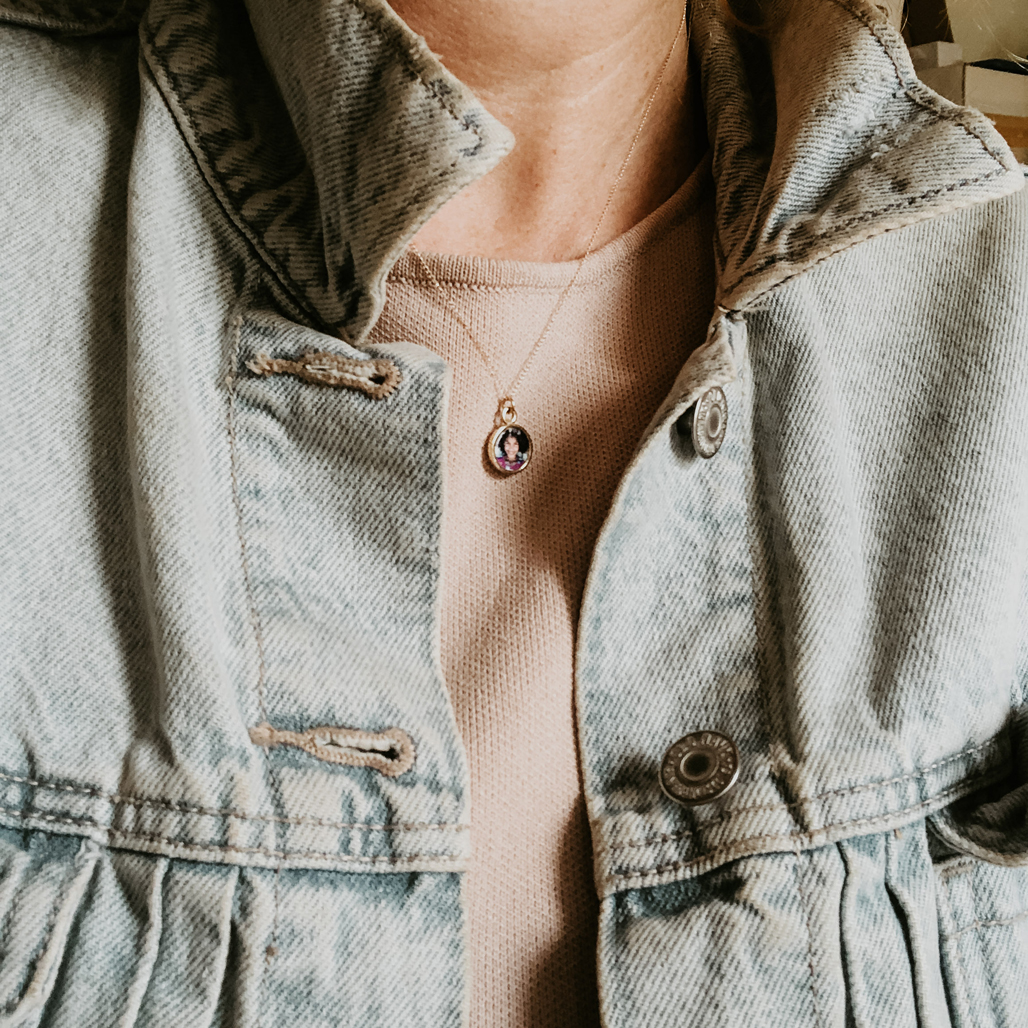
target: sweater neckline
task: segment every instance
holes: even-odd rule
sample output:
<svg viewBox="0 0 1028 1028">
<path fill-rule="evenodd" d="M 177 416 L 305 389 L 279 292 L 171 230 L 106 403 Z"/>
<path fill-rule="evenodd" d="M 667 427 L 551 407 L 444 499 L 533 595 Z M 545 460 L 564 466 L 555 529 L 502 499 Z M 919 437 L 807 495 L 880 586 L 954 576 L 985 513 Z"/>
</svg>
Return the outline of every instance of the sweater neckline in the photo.
<svg viewBox="0 0 1028 1028">
<path fill-rule="evenodd" d="M 575 288 L 604 281 L 661 241 L 669 232 L 692 216 L 712 193 L 711 154 L 708 150 L 683 184 L 661 205 L 630 229 L 585 257 Z M 521 289 L 546 292 L 563 290 L 575 274 L 579 261 L 539 262 L 421 251 L 420 255 L 440 284 L 447 288 L 486 291 Z M 408 250 L 395 264 L 388 277 L 390 283 L 432 287 L 432 283 L 414 256 Z"/>
</svg>

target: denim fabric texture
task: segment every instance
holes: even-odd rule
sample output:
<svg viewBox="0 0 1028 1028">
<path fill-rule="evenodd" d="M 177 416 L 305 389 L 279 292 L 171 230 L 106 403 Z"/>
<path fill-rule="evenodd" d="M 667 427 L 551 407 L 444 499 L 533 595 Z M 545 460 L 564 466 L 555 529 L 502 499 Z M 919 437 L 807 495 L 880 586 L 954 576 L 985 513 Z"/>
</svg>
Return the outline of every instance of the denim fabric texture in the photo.
<svg viewBox="0 0 1028 1028">
<path fill-rule="evenodd" d="M 381 0 L 155 0 L 148 6 L 2 0 L 0 43 L 3 400 L 0 415 L 0 1027 L 263 1026 L 458 1028 L 466 1003 L 461 877 L 474 839 L 464 756 L 439 666 L 438 591 L 448 368 L 415 344 L 364 345 L 384 302 L 386 275 L 412 235 L 454 194 L 500 162 L 514 141 Z M 779 11 L 765 39 L 728 28 L 717 0 L 696 0 L 691 22 L 717 181 L 718 308 L 628 467 L 596 547 L 579 626 L 576 701 L 600 907 L 600 995 L 606 1028 L 716 1025 L 720 1028 L 1023 1028 L 1028 1020 L 1028 206 L 1023 173 L 986 117 L 938 97 L 916 80 L 899 34 L 864 0 L 816 0 Z M 725 732 L 741 751 L 740 783 L 719 802 L 687 810 L 664 797 L 656 775 L 669 744 L 701 728 Z M 714 384 L 728 396 L 728 436 L 713 460 L 698 460 L 680 429 L 682 415 Z M 319 353 L 350 360 L 357 376 L 391 368 L 383 394 L 259 368 Z"/>
</svg>

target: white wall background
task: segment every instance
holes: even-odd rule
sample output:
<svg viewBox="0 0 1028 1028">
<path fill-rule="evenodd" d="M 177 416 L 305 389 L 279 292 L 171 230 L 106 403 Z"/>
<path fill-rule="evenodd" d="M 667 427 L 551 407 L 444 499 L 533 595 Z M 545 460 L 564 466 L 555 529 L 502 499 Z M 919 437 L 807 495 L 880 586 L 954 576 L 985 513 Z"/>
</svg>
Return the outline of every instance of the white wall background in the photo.
<svg viewBox="0 0 1028 1028">
<path fill-rule="evenodd" d="M 962 45 L 965 62 L 990 58 L 1018 56 L 1028 58 L 1028 0 L 946 0 L 954 40 Z"/>
</svg>

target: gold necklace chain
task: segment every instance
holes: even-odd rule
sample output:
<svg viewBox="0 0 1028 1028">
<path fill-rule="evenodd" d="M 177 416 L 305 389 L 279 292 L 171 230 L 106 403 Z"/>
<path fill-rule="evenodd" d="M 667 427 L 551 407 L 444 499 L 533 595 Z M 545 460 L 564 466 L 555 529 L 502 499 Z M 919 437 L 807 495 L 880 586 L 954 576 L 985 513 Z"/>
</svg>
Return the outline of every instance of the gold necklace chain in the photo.
<svg viewBox="0 0 1028 1028">
<path fill-rule="evenodd" d="M 517 424 L 517 415 L 513 398 L 534 358 L 546 340 L 561 309 L 576 284 L 585 261 L 593 252 L 595 240 L 604 222 L 636 148 L 687 21 L 688 2 L 686 2 L 672 43 L 663 61 L 655 84 L 646 102 L 640 121 L 582 255 L 578 260 L 573 275 L 559 296 L 540 334 L 523 362 L 510 386 L 504 390 L 490 358 L 456 308 L 449 295 L 412 241 L 407 246 L 443 300 L 450 314 L 461 327 L 482 360 L 492 379 L 497 394 L 499 426 L 492 431 L 486 442 L 486 454 L 492 466 L 503 474 L 508 475 L 523 470 L 532 455 L 532 442 L 526 430 Z M 508 439 L 515 439 L 519 447 L 515 456 Z"/>
</svg>

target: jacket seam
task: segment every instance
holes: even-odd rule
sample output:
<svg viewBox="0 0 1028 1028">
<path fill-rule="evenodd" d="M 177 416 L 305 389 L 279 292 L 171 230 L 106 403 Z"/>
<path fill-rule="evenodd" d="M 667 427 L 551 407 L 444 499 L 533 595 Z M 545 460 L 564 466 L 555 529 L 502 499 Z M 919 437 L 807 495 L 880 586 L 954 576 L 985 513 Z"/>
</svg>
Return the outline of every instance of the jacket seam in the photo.
<svg viewBox="0 0 1028 1028">
<path fill-rule="evenodd" d="M 636 871 L 619 870 L 605 875 L 608 882 L 648 879 L 683 870 L 717 859 L 734 859 L 730 854 L 749 843 L 789 842 L 791 852 L 796 853 L 796 846 L 813 842 L 816 837 L 839 828 L 866 827 L 889 822 L 896 818 L 936 805 L 965 792 L 969 784 L 976 784 L 984 775 L 967 780 L 919 803 L 874 817 L 836 821 L 815 829 L 747 836 L 689 860 L 672 862 L 649 869 Z"/>
<path fill-rule="evenodd" d="M 326 325 L 308 290 L 295 280 L 282 263 L 266 248 L 264 236 L 252 227 L 240 209 L 223 190 L 221 177 L 203 141 L 203 137 L 187 105 L 181 103 L 174 85 L 174 78 L 144 20 L 140 24 L 139 32 L 142 50 L 149 64 L 151 56 L 161 69 L 167 88 L 163 89 L 150 68 L 154 83 L 210 189 L 229 221 L 254 249 L 258 257 L 317 324 Z M 448 106 L 445 100 L 417 70 L 409 52 L 397 45 L 390 32 L 383 27 L 381 18 L 376 19 L 353 0 L 349 0 L 350 5 L 394 54 L 400 58 L 404 70 L 462 131 L 470 131 L 481 144 L 486 140 L 475 124 L 460 116 Z M 181 129 L 180 117 L 188 125 L 192 138 Z M 331 325 L 336 331 L 341 326 Z"/>
<path fill-rule="evenodd" d="M 827 240 L 861 222 L 870 221 L 882 214 L 911 207 L 915 204 L 935 196 L 996 178 L 1006 173 L 1006 169 L 1002 167 L 973 178 L 964 179 L 946 186 L 934 188 L 912 197 L 871 211 L 867 211 L 836 226 L 831 230 L 812 237 L 815 242 Z M 795 278 L 810 271 L 824 262 L 868 241 L 868 237 L 860 237 L 806 264 L 757 293 L 741 308 L 728 309 L 730 313 L 740 313 L 752 307 L 763 298 Z M 756 267 L 749 270 L 741 277 L 730 283 L 722 292 L 729 295 L 766 270 L 782 263 L 791 263 L 788 258 L 776 254 L 770 256 Z M 879 235 L 907 226 L 898 225 L 891 228 L 883 228 Z"/>
<path fill-rule="evenodd" d="M 811 919 L 811 905 L 803 885 L 799 866 L 801 858 L 801 850 L 797 847 L 793 852 L 793 874 L 799 901 L 804 915 L 808 972 L 808 983 L 811 999 L 814 1021 L 816 1028 L 822 1028 L 823 1022 L 818 996 L 812 924 Z"/>
<path fill-rule="evenodd" d="M 15 993 L 0 1009 L 4 1016 L 17 1015 L 18 1009 L 25 1001 L 27 995 L 31 994 L 39 972 L 40 963 L 49 948 L 63 908 L 79 877 L 85 870 L 90 869 L 95 857 L 84 868 L 81 850 L 73 861 L 71 873 L 66 875 L 55 895 L 45 926 L 43 934 L 25 963 L 26 972 L 25 981 L 20 991 Z M 5 951 L 9 952 L 6 945 L 10 930 L 18 919 L 11 918 L 3 937 Z"/>
<path fill-rule="evenodd" d="M 349 6 L 367 23 L 375 33 L 401 61 L 407 74 L 430 94 L 443 112 L 449 115 L 454 122 L 464 130 L 471 131 L 481 143 L 485 141 L 481 133 L 475 125 L 463 118 L 447 104 L 444 98 L 431 85 L 419 71 L 409 51 L 398 45 L 394 39 L 396 32 L 384 26 L 382 15 L 374 16 L 355 0 L 349 0 Z"/>
<path fill-rule="evenodd" d="M 97 36 L 107 34 L 115 34 L 129 36 L 135 33 L 136 25 L 132 23 L 120 28 L 115 27 L 124 14 L 129 5 L 130 0 L 122 0 L 116 10 L 106 19 L 94 24 L 83 20 L 64 19 L 43 14 L 39 15 L 13 9 L 0 3 L 0 23 L 44 31 L 58 32 L 74 36 Z"/>
<path fill-rule="evenodd" d="M 37 820 L 99 830 L 109 837 L 117 837 L 128 841 L 155 842 L 174 849 L 208 852 L 225 852 L 262 855 L 281 860 L 310 859 L 365 864 L 404 864 L 423 861 L 461 862 L 464 856 L 448 854 L 379 855 L 373 856 L 354 855 L 322 850 L 278 850 L 265 847 L 246 847 L 228 844 L 191 843 L 158 834 L 131 832 L 109 827 L 90 819 L 48 815 L 0 807 L 0 814 L 28 820 Z"/>
<path fill-rule="evenodd" d="M 848 12 L 862 22 L 867 28 L 892 65 L 907 97 L 924 110 L 945 120 L 953 122 L 961 127 L 965 133 L 973 138 L 981 145 L 982 149 L 1000 165 L 1001 170 L 1005 170 L 999 157 L 989 148 L 981 137 L 971 131 L 954 113 L 941 108 L 937 105 L 917 95 L 917 90 L 911 91 L 909 83 L 890 49 L 879 35 L 880 24 L 875 20 L 868 18 L 866 9 L 845 0 L 831 0 L 835 4 Z M 917 85 L 926 88 L 915 78 Z"/>
<path fill-rule="evenodd" d="M 955 991 L 955 998 L 958 1003 L 963 1003 L 959 1013 L 969 1020 L 970 1000 L 968 985 L 968 977 L 961 946 L 958 942 L 947 948 L 956 955 L 955 965 L 954 984 L 959 987 L 959 992 Z M 950 924 L 955 924 L 952 902 L 947 889 L 941 889 L 938 894 L 941 901 L 940 905 L 945 907 L 944 917 L 948 919 Z M 955 937 L 955 933 L 943 933 L 942 938 L 947 941 Z"/>
<path fill-rule="evenodd" d="M 770 578 L 768 552 L 772 545 L 759 525 L 760 518 L 750 518 L 747 533 L 747 547 L 751 565 L 749 584 L 752 595 L 758 599 L 751 607 L 751 621 L 753 637 L 756 642 L 758 665 L 763 672 L 758 677 L 759 716 L 767 739 L 775 739 L 774 723 L 782 721 L 779 696 L 772 693 L 771 683 L 777 678 L 782 656 L 776 644 L 775 633 L 759 613 L 762 603 L 774 608 Z M 753 510 L 760 510 L 766 501 L 757 478 L 756 461 L 746 460 L 744 466 L 744 503 Z M 738 385 L 741 392 L 748 393 L 752 402 L 752 368 L 747 356 L 745 372 L 739 375 Z M 761 763 L 766 765 L 766 774 L 770 776 L 778 773 L 774 756 L 769 752 Z M 732 345 L 730 321 L 724 308 L 718 305 L 719 310 L 723 312 L 724 329 Z M 689 833 L 687 828 L 673 834 L 678 837 Z"/>
<path fill-rule="evenodd" d="M 391 831 L 468 831 L 471 827 L 467 824 L 446 822 L 401 822 L 385 824 L 343 822 L 305 816 L 290 817 L 247 813 L 230 808 L 210 808 L 172 801 L 129 796 L 107 792 L 101 789 L 54 783 L 0 772 L 0 779 L 15 783 L 48 790 L 66 792 L 105 800 L 116 805 L 126 807 L 153 806 L 175 812 L 266 823 L 277 823 L 348 830 Z M 49 816 L 41 813 L 25 816 Z"/>
<path fill-rule="evenodd" d="M 987 156 L 998 164 L 998 168 L 977 177 L 960 180 L 944 187 L 938 187 L 912 197 L 854 217 L 828 231 L 812 237 L 813 241 L 823 241 L 863 221 L 867 221 L 889 212 L 908 208 L 928 198 L 1001 176 L 1007 170 L 997 154 L 953 112 L 943 110 L 918 94 L 918 89 L 912 90 L 890 49 L 880 37 L 878 31 L 879 26 L 857 5 L 841 0 L 831 1 L 863 23 L 892 66 L 906 97 L 918 107 L 940 119 L 956 125 L 978 143 Z M 818 259 L 757 294 L 746 306 L 750 306 L 780 286 L 817 266 L 824 261 L 847 251 L 865 240 L 859 239 Z M 724 289 L 724 294 L 729 294 L 763 271 L 783 261 L 778 255 L 773 255 L 764 262 L 749 271 Z"/>
<path fill-rule="evenodd" d="M 231 364 L 227 379 L 228 391 L 228 402 L 226 408 L 226 427 L 228 439 L 231 491 L 236 524 L 236 532 L 239 548 L 240 566 L 257 656 L 257 676 L 256 689 L 259 711 L 263 722 L 269 722 L 265 700 L 266 663 L 262 620 L 257 606 L 252 582 L 239 486 L 239 448 L 237 442 L 236 417 L 237 377 L 242 346 L 241 331 L 243 320 L 243 301 L 249 284 L 237 301 L 236 309 L 230 320 L 231 344 Z M 263 752 L 267 762 L 268 750 L 264 746 Z M 270 762 L 266 764 L 271 777 Z"/>
<path fill-rule="evenodd" d="M 967 933 L 980 930 L 984 928 L 1003 927 L 1017 923 L 1028 918 L 1028 909 L 1009 917 L 983 920 L 975 919 L 972 923 L 952 932 L 944 934 L 943 939 L 956 939 Z"/>
<path fill-rule="evenodd" d="M 243 237 L 260 263 L 277 279 L 280 286 L 297 306 L 297 313 L 302 313 L 316 326 L 333 329 L 318 312 L 316 305 L 312 306 L 308 291 L 299 284 L 277 258 L 267 250 L 262 235 L 254 229 L 223 190 L 221 178 L 205 147 L 201 142 L 201 134 L 187 107 L 179 103 L 171 73 L 152 37 L 141 21 L 140 28 L 141 50 L 152 81 L 203 178 L 230 225 Z M 162 87 L 150 64 L 150 58 L 161 68 L 166 88 Z M 183 121 L 187 124 L 196 145 L 182 126 Z"/>
<path fill-rule="evenodd" d="M 697 822 L 693 825 L 672 833 L 667 833 L 638 840 L 627 840 L 610 844 L 605 848 L 609 851 L 641 847 L 675 841 L 711 826 L 724 823 L 738 816 L 784 809 L 798 809 L 832 796 L 852 795 L 861 792 L 893 785 L 916 778 L 925 777 L 932 771 L 972 755 L 995 744 L 995 740 L 989 740 L 919 769 L 900 776 L 868 782 L 839 789 L 829 790 L 790 802 L 750 806 L 727 810 L 717 816 Z"/>
<path fill-rule="evenodd" d="M 257 657 L 257 674 L 256 689 L 258 706 L 263 722 L 268 722 L 265 698 L 266 665 L 263 626 L 253 589 L 239 486 L 239 451 L 236 427 L 237 381 L 242 343 L 243 307 L 253 288 L 251 278 L 248 274 L 236 302 L 236 308 L 230 320 L 231 346 L 230 366 L 227 378 L 228 395 L 225 415 L 229 449 L 230 483 L 239 549 L 240 567 Z M 273 897 L 273 933 L 277 926 L 280 913 L 280 883 L 282 862 L 279 856 L 275 870 L 275 887 Z M 263 762 L 268 779 L 275 793 L 281 794 L 268 747 L 262 747 Z M 260 1008 L 263 1012 L 264 989 L 270 960 L 266 952 L 264 970 L 258 999 Z M 278 824 L 271 824 L 276 846 L 280 845 Z M 262 1014 L 258 1018 L 258 1028 L 261 1028 Z"/>
</svg>

